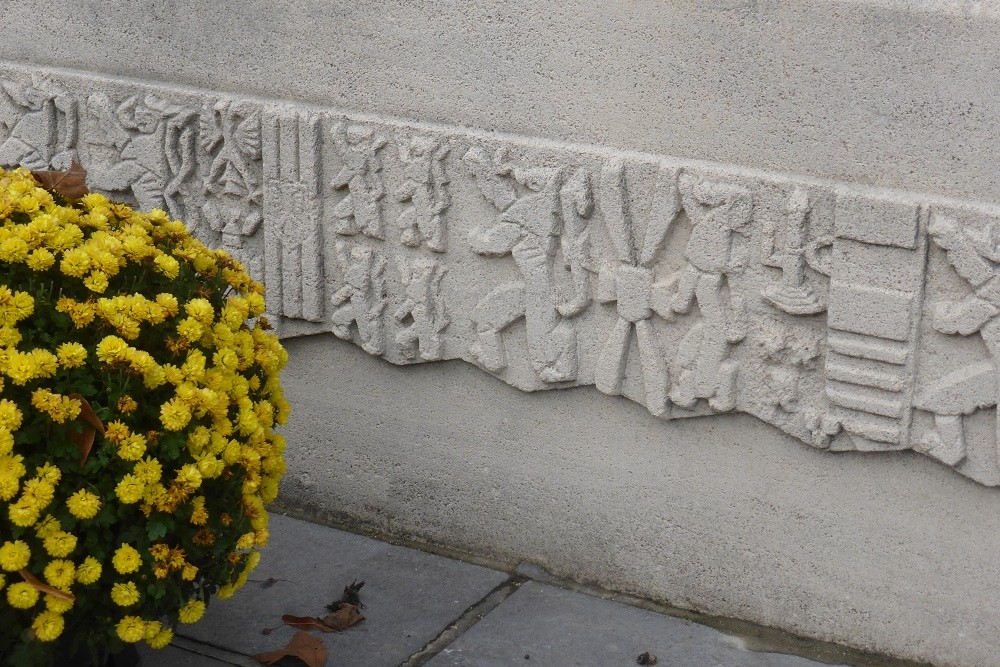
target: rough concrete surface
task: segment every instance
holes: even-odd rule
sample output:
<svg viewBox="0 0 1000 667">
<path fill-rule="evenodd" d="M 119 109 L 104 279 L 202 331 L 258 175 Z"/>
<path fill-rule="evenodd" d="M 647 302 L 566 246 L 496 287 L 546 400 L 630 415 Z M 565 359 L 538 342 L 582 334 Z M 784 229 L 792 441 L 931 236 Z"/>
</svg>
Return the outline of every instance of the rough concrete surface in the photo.
<svg viewBox="0 0 1000 667">
<path fill-rule="evenodd" d="M 783 628 L 811 637 L 943 665 L 993 665 L 999 627 L 993 611 L 1000 602 L 995 583 L 1000 573 L 1000 496 L 914 454 L 825 454 L 786 437 L 775 437 L 770 427 L 748 416 L 661 423 L 639 406 L 586 389 L 524 394 L 456 361 L 398 369 L 328 335 L 288 340 L 291 361 L 284 374 L 296 412 L 287 428 L 289 472 L 283 484 L 284 498 L 391 532 L 407 534 L 512 561 L 532 560 L 561 575 L 595 582 L 609 589 L 640 593 L 681 606 Z"/>
<path fill-rule="evenodd" d="M 333 579 L 359 573 L 367 579 L 359 594 L 366 618 L 327 643 L 327 665 L 376 665 L 383 667 L 459 664 L 480 667 L 504 663 L 592 667 L 636 664 L 636 658 L 646 651 L 660 660 L 657 664 L 678 667 L 795 667 L 823 664 L 870 666 L 898 665 L 895 661 L 882 662 L 880 656 L 864 656 L 829 645 L 803 642 L 794 649 L 795 655 L 749 647 L 760 628 L 743 627 L 750 634 L 723 632 L 691 621 L 607 599 L 611 592 L 592 589 L 584 593 L 574 584 L 523 563 L 512 575 L 473 566 L 439 554 L 434 555 L 321 525 L 309 524 L 278 514 L 271 515 L 275 532 L 266 550 L 271 563 L 281 563 L 283 573 L 311 572 L 317 552 L 329 554 L 326 571 Z M 288 628 L 257 639 L 248 637 L 247 626 L 264 617 L 278 618 L 287 611 L 288 595 L 255 595 L 250 588 L 238 594 L 239 603 L 214 605 L 209 622 L 202 631 L 175 636 L 172 646 L 160 651 L 141 650 L 144 667 L 259 665 L 252 655 L 263 646 L 273 649 L 284 644 L 291 632 Z M 401 637 L 412 638 L 413 614 L 401 610 L 428 609 L 420 583 L 430 580 L 450 597 L 476 600 L 471 606 L 449 618 L 444 607 L 434 607 L 425 622 L 437 628 L 433 639 L 407 655 L 400 653 Z M 483 577 L 460 576 L 472 572 L 505 579 L 502 585 L 485 592 Z M 367 558 L 376 552 L 392 555 L 388 562 Z M 358 562 L 348 567 L 339 561 L 347 556 Z M 312 637 L 331 639 L 317 630 L 310 630 Z M 441 571 L 461 574 L 441 580 Z M 374 633 L 382 639 L 371 641 L 368 635 Z"/>
<path fill-rule="evenodd" d="M 230 600 L 212 602 L 202 622 L 177 629 L 181 636 L 249 656 L 285 646 L 296 630 L 281 623 L 281 615 L 326 616 L 326 605 L 340 598 L 344 587 L 356 580 L 365 582 L 362 594 L 366 623 L 353 632 L 320 634 L 334 664 L 381 667 L 400 664 L 428 643 L 463 612 L 508 578 L 505 573 L 404 548 L 286 517 L 273 518 L 270 537 L 276 548 L 263 550 L 262 562 L 245 588 Z M 267 636 L 261 633 L 264 628 L 275 628 Z"/>
<path fill-rule="evenodd" d="M 529 581 L 501 605 L 427 663 L 431 667 L 490 667 L 515 664 L 536 665 L 631 665 L 643 652 L 657 657 L 657 663 L 674 667 L 819 667 L 821 663 L 795 656 L 754 653 L 746 650 L 737 640 L 702 625 Z"/>
</svg>

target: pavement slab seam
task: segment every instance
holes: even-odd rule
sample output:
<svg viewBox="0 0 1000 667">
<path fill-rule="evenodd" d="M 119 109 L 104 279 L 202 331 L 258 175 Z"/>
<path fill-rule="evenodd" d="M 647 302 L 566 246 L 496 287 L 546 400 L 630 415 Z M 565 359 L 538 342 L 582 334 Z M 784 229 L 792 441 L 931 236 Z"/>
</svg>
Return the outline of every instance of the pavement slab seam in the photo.
<svg viewBox="0 0 1000 667">
<path fill-rule="evenodd" d="M 453 622 L 446 627 L 441 633 L 421 649 L 400 665 L 400 667 L 420 667 L 456 640 L 514 593 L 527 579 L 515 575 L 499 585 L 480 600 L 469 607 Z"/>
<path fill-rule="evenodd" d="M 178 634 L 172 642 L 173 646 L 190 652 L 199 654 L 230 665 L 235 665 L 239 667 L 259 667 L 260 663 L 250 657 L 208 644 L 204 642 L 190 639 Z"/>
<path fill-rule="evenodd" d="M 605 600 L 684 620 L 714 629 L 736 641 L 745 649 L 752 652 L 782 654 L 810 659 L 822 663 L 852 667 L 934 667 L 930 663 L 916 662 L 867 652 L 847 646 L 799 636 L 788 632 L 735 619 L 707 615 L 699 612 L 659 603 L 648 599 L 610 590 L 551 574 L 540 565 L 523 560 L 515 570 L 515 574 L 524 579 Z"/>
</svg>

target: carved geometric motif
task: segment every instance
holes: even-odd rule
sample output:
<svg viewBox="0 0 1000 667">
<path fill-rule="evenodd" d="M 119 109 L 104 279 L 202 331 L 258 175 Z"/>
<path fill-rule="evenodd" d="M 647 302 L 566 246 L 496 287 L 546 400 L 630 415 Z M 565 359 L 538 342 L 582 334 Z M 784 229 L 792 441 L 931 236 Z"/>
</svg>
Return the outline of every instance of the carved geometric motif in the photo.
<svg viewBox="0 0 1000 667">
<path fill-rule="evenodd" d="M 746 412 L 814 447 L 836 451 L 918 451 L 984 484 L 1000 485 L 998 400 L 1000 392 L 1000 218 L 987 206 L 938 201 L 934 197 L 823 182 L 679 159 L 414 123 L 278 101 L 4 64 L 0 66 L 0 164 L 38 169 L 64 168 L 75 158 L 88 169 L 90 187 L 187 221 L 205 241 L 226 249 L 266 283 L 268 312 L 283 337 L 331 332 L 396 365 L 460 358 L 525 391 L 589 385 L 640 403 L 663 420 Z"/>
</svg>

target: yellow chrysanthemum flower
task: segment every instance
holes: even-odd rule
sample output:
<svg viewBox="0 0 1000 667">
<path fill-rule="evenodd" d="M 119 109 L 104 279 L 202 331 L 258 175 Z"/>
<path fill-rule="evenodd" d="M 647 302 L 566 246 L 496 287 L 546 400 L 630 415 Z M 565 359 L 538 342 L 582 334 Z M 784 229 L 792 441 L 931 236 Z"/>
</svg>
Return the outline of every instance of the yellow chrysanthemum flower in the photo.
<svg viewBox="0 0 1000 667">
<path fill-rule="evenodd" d="M 74 580 L 76 573 L 75 565 L 71 561 L 59 559 L 51 562 L 44 568 L 44 577 L 49 584 L 54 587 L 60 589 L 68 590 Z"/>
<path fill-rule="evenodd" d="M 130 643 L 135 643 L 143 639 L 145 635 L 145 622 L 141 617 L 128 615 L 116 624 L 116 632 L 118 636 L 123 642 Z"/>
<path fill-rule="evenodd" d="M 44 538 L 43 545 L 49 555 L 58 558 L 63 558 L 69 555 L 76 547 L 78 539 L 75 535 L 62 531 L 57 531 Z"/>
<path fill-rule="evenodd" d="M 126 474 L 116 486 L 115 491 L 116 495 L 120 501 L 126 504 L 132 504 L 137 502 L 142 499 L 146 486 L 139 478 L 132 474 Z"/>
<path fill-rule="evenodd" d="M 7 600 L 11 607 L 18 609 L 28 609 L 34 606 L 37 602 L 39 598 L 39 591 L 26 582 L 18 582 L 10 585 L 7 589 Z"/>
<path fill-rule="evenodd" d="M 83 345 L 77 342 L 67 342 L 58 346 L 56 353 L 61 366 L 65 368 L 76 368 L 81 366 L 85 363 L 87 356 L 87 350 Z"/>
<path fill-rule="evenodd" d="M 50 610 L 46 610 L 37 615 L 32 623 L 32 629 L 37 639 L 43 642 L 48 642 L 53 641 L 61 635 L 64 629 L 64 621 L 63 616 Z"/>
<path fill-rule="evenodd" d="M 99 561 L 88 555 L 77 569 L 76 576 L 77 581 L 82 584 L 87 585 L 95 583 L 100 577 L 103 569 Z"/>
<path fill-rule="evenodd" d="M 130 581 L 123 583 L 115 583 L 112 588 L 111 597 L 114 603 L 119 606 L 124 607 L 132 606 L 138 602 L 140 598 L 139 592 L 134 582 Z"/>
<path fill-rule="evenodd" d="M 13 572 L 27 567 L 31 554 L 29 545 L 21 540 L 4 542 L 0 547 L 0 567 L 9 572 Z"/>
<path fill-rule="evenodd" d="M 200 620 L 204 613 L 206 608 L 205 602 L 198 600 L 189 600 L 179 611 L 178 620 L 184 624 L 192 624 Z"/>
<path fill-rule="evenodd" d="M 68 509 L 72 515 L 79 519 L 91 519 L 97 514 L 101 506 L 101 500 L 96 494 L 84 489 L 80 489 L 70 496 L 66 501 Z"/>
<path fill-rule="evenodd" d="M 116 551 L 112 559 L 112 564 L 117 572 L 121 574 L 129 574 L 137 571 L 141 565 L 141 558 L 139 552 L 130 545 L 123 543 Z"/>
<path fill-rule="evenodd" d="M 147 642 L 150 647 L 154 649 L 162 649 L 169 645 L 175 635 L 170 628 L 162 628 L 153 636 L 149 638 L 147 634 Z"/>
<path fill-rule="evenodd" d="M 64 614 L 70 610 L 74 604 L 74 599 L 70 598 L 60 597 L 50 594 L 46 594 L 44 597 L 45 605 L 48 610 L 58 614 Z"/>
</svg>

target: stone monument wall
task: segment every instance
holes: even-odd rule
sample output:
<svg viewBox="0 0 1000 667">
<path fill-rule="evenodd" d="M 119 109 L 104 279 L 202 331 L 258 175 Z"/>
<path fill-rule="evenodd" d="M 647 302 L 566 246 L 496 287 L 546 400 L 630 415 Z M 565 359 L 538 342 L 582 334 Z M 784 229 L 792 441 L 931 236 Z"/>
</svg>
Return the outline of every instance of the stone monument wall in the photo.
<svg viewBox="0 0 1000 667">
<path fill-rule="evenodd" d="M 208 243 L 227 248 L 267 285 L 269 316 L 294 353 L 285 381 L 306 411 L 293 421 L 286 500 L 378 527 L 505 558 L 539 560 L 557 572 L 718 614 L 731 615 L 873 650 L 949 664 L 991 664 L 998 540 L 1000 303 L 1000 217 L 996 175 L 1000 92 L 997 17 L 975 2 L 903 3 L 643 2 L 602 9 L 602 3 L 485 3 L 316 4 L 244 3 L 235 18 L 186 2 L 176 15 L 158 17 L 155 2 L 111 12 L 124 26 L 116 33 L 97 15 L 60 27 L 58 9 L 85 11 L 70 2 L 56 3 L 39 24 L 14 6 L 0 65 L 0 164 L 59 170 L 79 159 L 92 188 L 184 220 Z M 486 383 L 489 375 L 524 393 L 586 387 L 642 405 L 643 412 L 589 390 L 525 395 Z M 462 360 L 410 372 L 371 362 L 336 339 L 396 366 Z M 133 45 L 139 27 L 165 43 Z M 527 487 L 509 478 L 517 472 L 539 478 Z M 489 449 L 517 456 L 482 463 Z"/>
</svg>

